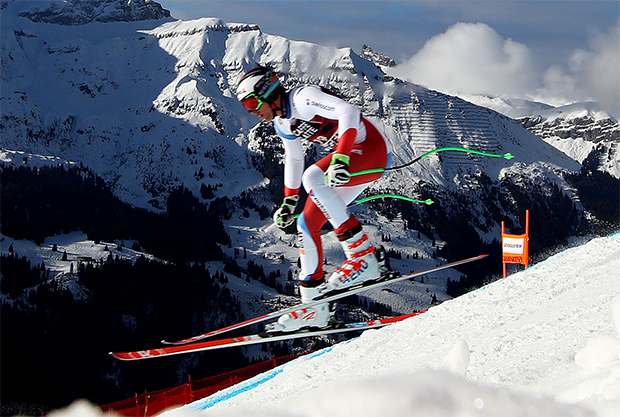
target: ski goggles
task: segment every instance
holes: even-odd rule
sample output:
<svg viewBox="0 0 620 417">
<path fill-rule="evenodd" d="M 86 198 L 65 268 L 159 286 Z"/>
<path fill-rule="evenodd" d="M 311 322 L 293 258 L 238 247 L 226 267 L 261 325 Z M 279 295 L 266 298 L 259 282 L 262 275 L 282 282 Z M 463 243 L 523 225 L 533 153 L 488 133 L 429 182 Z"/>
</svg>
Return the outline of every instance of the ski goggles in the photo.
<svg viewBox="0 0 620 417">
<path fill-rule="evenodd" d="M 244 108 L 250 113 L 255 112 L 261 107 L 264 101 L 254 93 L 251 93 L 245 98 L 241 102 Z"/>
</svg>

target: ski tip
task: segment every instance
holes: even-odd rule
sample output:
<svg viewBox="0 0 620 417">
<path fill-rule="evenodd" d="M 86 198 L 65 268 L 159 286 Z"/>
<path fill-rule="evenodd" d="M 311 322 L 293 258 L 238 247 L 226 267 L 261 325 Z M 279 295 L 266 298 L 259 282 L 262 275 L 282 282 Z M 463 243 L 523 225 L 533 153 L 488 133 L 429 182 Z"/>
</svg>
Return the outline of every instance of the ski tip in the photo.
<svg viewBox="0 0 620 417">
<path fill-rule="evenodd" d="M 135 356 L 133 352 L 109 352 L 109 355 L 118 360 L 125 361 L 131 361 L 139 359 L 143 359 L 143 357 L 141 356 Z"/>
<path fill-rule="evenodd" d="M 116 359 L 123 360 L 127 360 L 121 353 L 117 352 L 109 352 L 109 355 Z"/>
<path fill-rule="evenodd" d="M 188 344 L 192 342 L 192 340 L 171 341 L 166 340 L 161 340 L 161 342 L 162 344 L 175 346 Z"/>
</svg>

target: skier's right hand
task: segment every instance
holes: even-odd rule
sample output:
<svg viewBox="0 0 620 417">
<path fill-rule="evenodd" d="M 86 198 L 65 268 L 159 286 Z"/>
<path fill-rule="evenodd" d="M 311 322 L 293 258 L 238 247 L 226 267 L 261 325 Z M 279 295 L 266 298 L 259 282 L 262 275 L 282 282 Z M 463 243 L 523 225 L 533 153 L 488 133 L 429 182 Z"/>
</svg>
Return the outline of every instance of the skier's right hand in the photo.
<svg viewBox="0 0 620 417">
<path fill-rule="evenodd" d="M 295 220 L 293 216 L 296 207 L 299 200 L 299 195 L 293 195 L 284 198 L 283 202 L 280 207 L 275 213 L 273 217 L 275 223 L 279 228 L 284 229 L 292 224 Z"/>
<path fill-rule="evenodd" d="M 328 187 L 333 188 L 338 186 L 343 185 L 349 182 L 351 178 L 349 167 L 350 157 L 346 155 L 336 153 L 332 155 L 332 159 L 330 164 L 325 174 L 325 182 Z"/>
</svg>

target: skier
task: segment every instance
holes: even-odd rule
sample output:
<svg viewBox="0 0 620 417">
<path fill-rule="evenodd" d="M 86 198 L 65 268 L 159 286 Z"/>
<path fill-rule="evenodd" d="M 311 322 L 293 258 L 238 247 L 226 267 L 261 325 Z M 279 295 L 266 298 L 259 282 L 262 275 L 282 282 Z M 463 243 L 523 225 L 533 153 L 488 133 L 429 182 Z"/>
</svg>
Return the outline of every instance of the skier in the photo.
<svg viewBox="0 0 620 417">
<path fill-rule="evenodd" d="M 380 277 L 380 267 L 372 246 L 357 219 L 349 213 L 347 206 L 367 187 L 382 175 L 382 169 L 388 168 L 391 160 L 388 143 L 375 126 L 361 114 L 358 108 L 348 103 L 327 90 L 315 85 L 300 85 L 286 92 L 275 72 L 270 68 L 259 66 L 245 73 L 241 79 L 237 89 L 237 97 L 249 112 L 268 122 L 273 122 L 276 131 L 283 141 L 285 153 L 284 182 L 284 200 L 273 216 L 276 225 L 284 229 L 294 222 L 293 214 L 299 201 L 299 193 L 302 183 L 309 196 L 297 221 L 297 228 L 300 239 L 301 272 L 299 278 L 299 286 L 302 304 L 311 300 L 323 292 L 343 288 Z M 306 328 L 328 328 L 333 313 L 326 303 L 310 308 L 304 308 L 282 316 L 268 328 L 267 332 L 291 332 Z M 325 282 L 323 268 L 323 253 L 320 232 L 327 220 L 331 223 L 346 255 L 346 261 Z M 319 143 L 332 153 L 304 170 L 303 140 Z"/>
</svg>

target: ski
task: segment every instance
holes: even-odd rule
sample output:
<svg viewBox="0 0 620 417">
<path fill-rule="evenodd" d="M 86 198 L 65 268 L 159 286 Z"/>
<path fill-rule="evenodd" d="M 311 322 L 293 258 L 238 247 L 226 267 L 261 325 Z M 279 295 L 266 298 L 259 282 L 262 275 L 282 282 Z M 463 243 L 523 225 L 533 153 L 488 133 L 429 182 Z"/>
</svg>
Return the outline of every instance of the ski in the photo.
<svg viewBox="0 0 620 417">
<path fill-rule="evenodd" d="M 489 255 L 484 254 L 450 263 L 404 275 L 399 275 L 391 271 L 386 274 L 377 280 L 368 281 L 356 286 L 349 287 L 341 290 L 333 291 L 323 294 L 310 302 L 303 304 L 303 308 L 309 308 L 327 302 L 331 302 L 345 297 L 400 281 L 405 280 L 446 269 L 481 259 Z M 241 328 L 268 320 L 278 318 L 282 315 L 293 312 L 301 308 L 301 304 L 296 305 L 272 312 L 235 324 L 175 342 L 161 341 L 165 344 L 181 345 L 195 342 Z"/>
<path fill-rule="evenodd" d="M 361 331 L 369 329 L 382 327 L 421 314 L 427 310 L 418 312 L 389 318 L 344 324 L 331 328 L 315 330 L 304 330 L 290 333 L 268 334 L 256 334 L 247 336 L 235 337 L 181 345 L 168 346 L 160 348 L 141 351 L 125 352 L 110 352 L 110 355 L 119 360 L 128 361 L 147 359 L 166 356 L 198 352 L 202 351 L 244 346 L 254 344 L 282 341 L 314 336 L 341 333 L 353 331 Z"/>
</svg>

